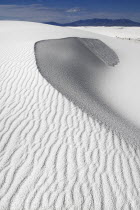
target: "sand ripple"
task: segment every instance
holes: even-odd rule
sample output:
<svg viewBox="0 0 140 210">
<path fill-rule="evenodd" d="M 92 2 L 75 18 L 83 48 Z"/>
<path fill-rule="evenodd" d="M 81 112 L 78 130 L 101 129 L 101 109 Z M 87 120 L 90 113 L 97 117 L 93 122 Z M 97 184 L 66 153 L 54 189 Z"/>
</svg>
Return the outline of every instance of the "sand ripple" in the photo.
<svg viewBox="0 0 140 210">
<path fill-rule="evenodd" d="M 0 151 L 0 210 L 57 210 L 61 209 L 78 210 L 86 210 L 90 209 L 101 210 L 129 209 L 140 210 L 140 151 L 117 136 L 112 132 L 106 129 L 96 121 L 89 117 L 65 98 L 61 94 L 42 78 L 36 66 L 34 54 L 34 44 L 29 42 L 24 43 L 9 44 L 9 47 L 1 46 L 0 55 Z"/>
</svg>

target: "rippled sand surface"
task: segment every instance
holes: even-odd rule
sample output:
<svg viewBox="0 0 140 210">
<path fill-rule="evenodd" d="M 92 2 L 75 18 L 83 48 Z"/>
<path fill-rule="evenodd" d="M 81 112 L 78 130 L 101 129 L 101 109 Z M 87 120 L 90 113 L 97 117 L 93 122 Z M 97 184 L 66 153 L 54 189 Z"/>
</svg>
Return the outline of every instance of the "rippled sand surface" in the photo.
<svg viewBox="0 0 140 210">
<path fill-rule="evenodd" d="M 57 210 L 61 209 L 76 210 L 86 210 L 90 209 L 101 210 L 115 210 L 126 209 L 140 210 L 140 148 L 125 140 L 113 131 L 109 129 L 92 117 L 88 115 L 70 101 L 42 77 L 37 68 L 34 51 L 34 44 L 38 41 L 45 39 L 49 39 L 62 38 L 70 36 L 94 38 L 87 32 L 76 31 L 72 29 L 50 26 L 41 24 L 21 22 L 8 22 L 2 21 L 0 24 L 0 96 L 0 210 Z"/>
</svg>

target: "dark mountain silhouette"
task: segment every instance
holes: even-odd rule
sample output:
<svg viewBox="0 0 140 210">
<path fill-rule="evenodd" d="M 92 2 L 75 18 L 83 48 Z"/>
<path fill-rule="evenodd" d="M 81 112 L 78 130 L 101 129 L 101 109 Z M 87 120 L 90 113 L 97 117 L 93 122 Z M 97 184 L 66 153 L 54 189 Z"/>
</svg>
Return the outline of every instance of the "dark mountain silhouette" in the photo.
<svg viewBox="0 0 140 210">
<path fill-rule="evenodd" d="M 135 22 L 131 20 L 127 19 L 113 19 L 115 20 L 111 19 L 87 19 L 85 20 L 79 20 L 74 22 L 66 23 L 49 22 L 44 22 L 44 23 L 53 25 L 62 26 L 131 26 L 129 27 L 135 26 L 140 27 L 140 23 L 139 22 Z"/>
</svg>

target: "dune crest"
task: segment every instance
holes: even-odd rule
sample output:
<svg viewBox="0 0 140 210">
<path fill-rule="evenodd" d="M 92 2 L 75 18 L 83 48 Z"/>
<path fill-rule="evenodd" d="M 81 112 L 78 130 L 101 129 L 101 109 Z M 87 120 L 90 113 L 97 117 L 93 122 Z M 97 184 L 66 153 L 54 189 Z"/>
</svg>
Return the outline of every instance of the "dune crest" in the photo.
<svg viewBox="0 0 140 210">
<path fill-rule="evenodd" d="M 82 38 L 78 38 L 93 54 L 94 55 L 95 55 L 105 63 L 106 65 L 110 66 L 114 66 L 118 64 L 119 63 L 119 59 L 117 55 L 113 50 L 100 40 L 98 39 L 92 39 Z"/>
</svg>

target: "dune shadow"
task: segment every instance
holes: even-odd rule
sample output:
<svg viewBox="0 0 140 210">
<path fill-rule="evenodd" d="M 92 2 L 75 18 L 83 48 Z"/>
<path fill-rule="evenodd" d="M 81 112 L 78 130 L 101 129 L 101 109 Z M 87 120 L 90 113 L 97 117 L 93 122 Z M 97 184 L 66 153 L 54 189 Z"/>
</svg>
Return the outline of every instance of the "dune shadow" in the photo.
<svg viewBox="0 0 140 210">
<path fill-rule="evenodd" d="M 132 143 L 137 145 L 139 142 L 140 131 L 130 122 L 129 122 L 121 116 L 109 106 L 104 101 L 98 91 L 98 84 L 100 81 L 101 76 L 106 74 L 108 66 L 113 66 L 118 64 L 119 59 L 115 52 L 102 42 L 100 40 L 72 37 L 68 38 L 59 39 L 51 40 L 46 40 L 40 41 L 35 44 L 35 55 L 37 66 L 42 76 L 53 86 L 75 104 L 89 114 L 93 116 L 106 125 L 109 129 L 114 130 Z"/>
</svg>

